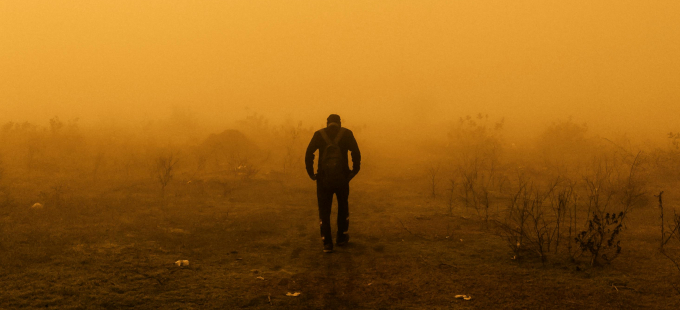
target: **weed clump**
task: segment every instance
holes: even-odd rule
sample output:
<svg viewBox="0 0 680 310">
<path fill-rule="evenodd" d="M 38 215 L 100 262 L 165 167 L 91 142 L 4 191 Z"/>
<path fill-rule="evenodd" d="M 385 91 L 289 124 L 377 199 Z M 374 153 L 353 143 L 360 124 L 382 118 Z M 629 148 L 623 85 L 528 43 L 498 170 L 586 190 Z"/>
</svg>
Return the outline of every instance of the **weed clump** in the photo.
<svg viewBox="0 0 680 310">
<path fill-rule="evenodd" d="M 604 218 L 600 218 L 597 213 L 593 213 L 593 217 L 588 220 L 588 225 L 587 229 L 580 232 L 574 239 L 582 253 L 590 255 L 590 266 L 600 266 L 604 264 L 608 264 L 618 256 L 621 252 L 621 246 L 620 233 L 623 227 L 622 223 L 625 213 L 621 212 L 617 214 L 615 213 L 606 213 Z"/>
</svg>

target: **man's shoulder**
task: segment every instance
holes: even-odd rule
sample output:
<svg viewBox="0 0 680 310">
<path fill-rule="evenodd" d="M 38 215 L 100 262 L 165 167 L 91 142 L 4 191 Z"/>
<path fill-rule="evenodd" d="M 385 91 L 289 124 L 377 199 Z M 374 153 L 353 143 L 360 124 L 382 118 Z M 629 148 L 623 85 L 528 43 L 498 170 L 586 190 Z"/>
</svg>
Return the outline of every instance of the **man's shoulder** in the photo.
<svg viewBox="0 0 680 310">
<path fill-rule="evenodd" d="M 343 127 L 340 128 L 344 129 L 344 135 L 345 135 L 353 137 L 353 133 L 350 129 Z"/>
<path fill-rule="evenodd" d="M 343 135 L 348 135 L 353 136 L 353 132 L 349 129 L 345 127 L 341 127 L 341 130 L 343 130 Z M 324 127 L 326 128 L 322 128 L 314 132 L 314 136 L 315 136 L 319 135 L 320 137 L 322 131 L 326 130 L 329 127 Z"/>
</svg>

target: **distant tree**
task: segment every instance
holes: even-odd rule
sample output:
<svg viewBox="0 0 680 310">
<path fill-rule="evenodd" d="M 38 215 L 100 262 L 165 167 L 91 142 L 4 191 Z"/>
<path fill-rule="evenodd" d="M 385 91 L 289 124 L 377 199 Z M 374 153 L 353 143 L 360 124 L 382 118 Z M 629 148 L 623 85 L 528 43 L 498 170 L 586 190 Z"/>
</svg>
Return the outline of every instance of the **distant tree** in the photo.
<svg viewBox="0 0 680 310">
<path fill-rule="evenodd" d="M 152 172 L 153 176 L 158 183 L 161 187 L 161 198 L 164 198 L 165 194 L 165 189 L 173 177 L 175 167 L 178 162 L 178 158 L 176 153 L 171 151 L 155 158 L 152 168 Z"/>
<path fill-rule="evenodd" d="M 567 170 L 574 172 L 579 169 L 584 169 L 587 164 L 591 161 L 593 156 L 597 150 L 595 140 L 588 136 L 588 128 L 586 124 L 579 124 L 569 120 L 556 122 L 547 127 L 539 136 L 537 142 L 537 147 L 542 156 L 543 164 L 563 173 Z"/>
</svg>

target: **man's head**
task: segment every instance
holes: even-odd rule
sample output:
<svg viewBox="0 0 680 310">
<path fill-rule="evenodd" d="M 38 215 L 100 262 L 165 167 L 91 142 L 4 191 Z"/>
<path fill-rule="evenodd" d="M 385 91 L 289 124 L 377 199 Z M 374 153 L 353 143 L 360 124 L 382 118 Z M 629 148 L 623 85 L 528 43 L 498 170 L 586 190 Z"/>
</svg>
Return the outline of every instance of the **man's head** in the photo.
<svg viewBox="0 0 680 310">
<path fill-rule="evenodd" d="M 336 126 L 340 127 L 341 125 L 341 120 L 339 115 L 335 114 L 331 114 L 327 119 L 327 126 Z"/>
</svg>

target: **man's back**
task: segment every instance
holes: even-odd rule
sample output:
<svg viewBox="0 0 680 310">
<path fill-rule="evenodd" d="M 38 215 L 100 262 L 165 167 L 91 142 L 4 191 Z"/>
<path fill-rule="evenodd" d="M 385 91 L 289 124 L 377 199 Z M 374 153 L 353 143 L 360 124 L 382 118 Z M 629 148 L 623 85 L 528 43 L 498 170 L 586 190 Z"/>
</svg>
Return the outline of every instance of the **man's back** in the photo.
<svg viewBox="0 0 680 310">
<path fill-rule="evenodd" d="M 306 151 L 305 159 L 305 163 L 307 171 L 310 176 L 314 175 L 313 165 L 314 161 L 314 152 L 319 149 L 319 159 L 323 158 L 324 152 L 328 144 L 322 136 L 320 131 L 325 131 L 331 141 L 335 140 L 339 132 L 342 127 L 338 126 L 329 126 L 315 132 Z M 353 167 L 351 171 L 353 175 L 358 172 L 360 168 L 361 155 L 355 138 L 352 131 L 346 128 L 343 128 L 344 130 L 343 134 L 338 142 L 342 157 L 342 163 L 346 169 L 346 173 L 350 173 L 349 164 L 348 151 L 351 152 Z"/>
<path fill-rule="evenodd" d="M 345 245 L 349 240 L 348 230 L 349 226 L 349 209 L 348 205 L 349 189 L 349 182 L 358 172 L 360 168 L 361 155 L 355 138 L 351 130 L 341 127 L 340 116 L 331 113 L 327 120 L 327 127 L 315 132 L 306 150 L 305 161 L 306 170 L 312 180 L 317 181 L 317 195 L 319 211 L 321 238 L 324 245 L 324 252 L 329 253 L 333 251 L 330 219 L 333 195 L 336 195 L 338 202 L 338 218 L 337 245 Z M 314 159 L 316 150 L 319 150 L 320 165 L 317 174 L 314 173 Z M 348 151 L 351 152 L 353 167 L 351 171 L 348 166 Z M 325 165 L 329 171 L 325 176 L 322 168 Z M 329 156 L 322 165 L 325 155 Z M 332 145 L 337 144 L 337 148 Z M 326 155 L 327 146 L 329 147 Z"/>
</svg>

